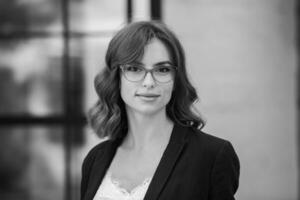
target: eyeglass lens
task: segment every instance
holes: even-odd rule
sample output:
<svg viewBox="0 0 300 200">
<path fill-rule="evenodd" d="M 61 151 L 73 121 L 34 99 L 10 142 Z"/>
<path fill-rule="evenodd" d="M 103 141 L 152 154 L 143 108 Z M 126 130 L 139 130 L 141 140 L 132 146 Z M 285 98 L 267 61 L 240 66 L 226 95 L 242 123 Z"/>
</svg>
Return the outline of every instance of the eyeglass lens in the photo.
<svg viewBox="0 0 300 200">
<path fill-rule="evenodd" d="M 152 76 L 155 80 L 156 81 L 163 83 L 164 83 L 168 82 L 172 80 L 174 76 L 174 69 L 176 69 L 172 66 L 157 66 L 150 70 L 148 70 L 141 66 L 137 65 L 123 65 L 122 68 L 122 70 L 127 80 L 135 82 L 143 80 L 148 72 L 150 72 Z"/>
</svg>

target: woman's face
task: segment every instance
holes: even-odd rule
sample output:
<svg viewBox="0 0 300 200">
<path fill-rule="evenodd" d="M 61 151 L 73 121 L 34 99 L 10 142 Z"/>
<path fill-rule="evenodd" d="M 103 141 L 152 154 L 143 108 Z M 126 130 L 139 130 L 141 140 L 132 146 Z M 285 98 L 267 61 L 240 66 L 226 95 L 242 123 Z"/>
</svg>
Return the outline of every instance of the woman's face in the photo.
<svg viewBox="0 0 300 200">
<path fill-rule="evenodd" d="M 151 115 L 156 114 L 160 112 L 165 112 L 166 106 L 170 100 L 172 94 L 174 83 L 174 76 L 168 83 L 163 83 L 157 82 L 149 72 L 146 74 L 145 78 L 140 81 L 134 82 L 130 81 L 127 77 L 126 79 L 122 71 L 121 75 L 120 90 L 121 96 L 126 106 L 127 112 L 137 112 L 142 114 Z M 142 58 L 138 63 L 139 65 L 144 67 L 145 69 L 150 70 L 160 65 L 166 65 L 170 66 L 170 60 L 168 51 L 165 45 L 159 40 L 154 38 L 149 43 L 144 50 L 144 54 Z"/>
</svg>

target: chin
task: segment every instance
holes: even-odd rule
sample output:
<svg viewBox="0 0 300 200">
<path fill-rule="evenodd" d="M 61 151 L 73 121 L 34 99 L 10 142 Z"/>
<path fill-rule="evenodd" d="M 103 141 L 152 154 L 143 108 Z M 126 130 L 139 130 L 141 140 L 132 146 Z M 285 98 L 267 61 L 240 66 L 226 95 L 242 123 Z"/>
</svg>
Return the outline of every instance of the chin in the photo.
<svg viewBox="0 0 300 200">
<path fill-rule="evenodd" d="M 165 112 L 165 108 L 159 108 L 151 106 L 138 106 L 140 107 L 134 106 L 136 107 L 130 107 L 129 109 L 135 112 L 145 115 L 154 115 L 160 113 Z"/>
</svg>

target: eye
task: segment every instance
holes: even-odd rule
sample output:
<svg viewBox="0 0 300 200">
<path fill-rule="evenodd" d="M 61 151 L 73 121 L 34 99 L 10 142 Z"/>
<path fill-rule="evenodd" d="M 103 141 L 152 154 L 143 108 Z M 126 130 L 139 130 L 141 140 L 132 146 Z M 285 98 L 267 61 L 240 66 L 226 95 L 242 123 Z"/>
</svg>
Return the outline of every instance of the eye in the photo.
<svg viewBox="0 0 300 200">
<path fill-rule="evenodd" d="M 142 67 L 137 65 L 126 65 L 125 67 L 125 71 L 132 72 L 141 72 L 142 71 Z"/>
<path fill-rule="evenodd" d="M 157 69 L 155 69 L 156 72 L 161 73 L 170 73 L 171 71 L 171 67 L 169 66 L 161 66 L 157 67 Z"/>
</svg>

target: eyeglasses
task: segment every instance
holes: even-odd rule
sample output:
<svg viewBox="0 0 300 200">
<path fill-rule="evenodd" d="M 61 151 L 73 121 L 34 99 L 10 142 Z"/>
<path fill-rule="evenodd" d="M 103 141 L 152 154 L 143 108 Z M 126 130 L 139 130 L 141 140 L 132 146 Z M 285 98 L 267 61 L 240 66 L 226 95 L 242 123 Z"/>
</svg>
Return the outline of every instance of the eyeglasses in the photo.
<svg viewBox="0 0 300 200">
<path fill-rule="evenodd" d="M 123 73 L 125 78 L 129 81 L 134 82 L 138 82 L 143 80 L 148 72 L 150 72 L 154 80 L 160 83 L 167 83 L 174 79 L 175 71 L 177 69 L 175 66 L 165 65 L 157 66 L 152 69 L 149 70 L 144 68 L 142 65 L 138 64 L 123 64 L 125 65 L 120 65 L 120 67 Z"/>
</svg>

